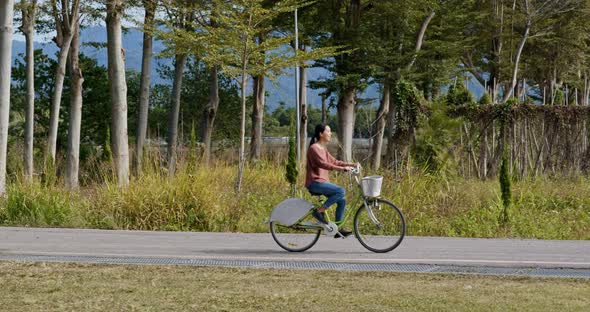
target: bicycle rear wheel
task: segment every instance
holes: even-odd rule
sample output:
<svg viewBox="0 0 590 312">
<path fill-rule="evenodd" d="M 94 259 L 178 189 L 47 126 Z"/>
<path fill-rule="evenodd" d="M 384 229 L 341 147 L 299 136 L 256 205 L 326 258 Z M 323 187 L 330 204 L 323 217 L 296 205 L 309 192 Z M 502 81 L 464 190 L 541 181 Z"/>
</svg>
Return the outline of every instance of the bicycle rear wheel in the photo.
<svg viewBox="0 0 590 312">
<path fill-rule="evenodd" d="M 270 223 L 270 231 L 275 242 L 282 248 L 291 252 L 302 252 L 310 248 L 315 245 L 319 238 L 322 230 L 317 227 L 317 222 L 310 214 L 308 216 L 294 225 L 290 226 L 286 226 L 275 221 Z"/>
<path fill-rule="evenodd" d="M 404 217 L 400 210 L 392 203 L 381 199 L 371 199 L 366 203 L 373 215 L 374 219 L 370 214 L 369 210 L 363 205 L 357 210 L 354 221 L 354 227 L 355 235 L 361 244 L 369 250 L 378 253 L 383 253 L 391 251 L 400 245 L 405 235 L 406 226 Z"/>
</svg>

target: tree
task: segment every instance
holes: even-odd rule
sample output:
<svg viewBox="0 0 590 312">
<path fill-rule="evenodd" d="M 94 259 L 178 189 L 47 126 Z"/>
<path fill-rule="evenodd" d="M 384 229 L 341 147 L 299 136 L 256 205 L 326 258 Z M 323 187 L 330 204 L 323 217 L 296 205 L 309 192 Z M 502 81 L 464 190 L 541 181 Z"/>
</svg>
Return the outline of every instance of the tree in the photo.
<svg viewBox="0 0 590 312">
<path fill-rule="evenodd" d="M 584 40 L 562 41 L 573 34 L 586 34 L 585 28 L 569 32 L 569 35 L 561 31 L 568 29 L 574 20 L 580 26 L 586 24 L 581 20 L 586 20 L 588 2 L 577 0 L 517 0 L 511 1 L 494 0 L 490 1 L 478 1 L 473 19 L 462 22 L 465 34 L 470 38 L 462 55 L 461 62 L 480 84 L 490 90 L 493 102 L 499 101 L 505 102 L 514 94 L 519 82 L 519 73 L 523 68 L 527 74 L 537 70 L 535 79 L 541 74 L 542 78 L 530 83 L 531 86 L 539 84 L 541 101 L 544 87 L 552 99 L 557 91 L 559 75 L 570 67 L 563 63 L 568 59 L 562 57 L 563 50 L 576 50 Z M 534 47 L 530 47 L 529 61 L 527 61 L 527 46 L 537 43 Z M 538 62 L 544 58 L 546 62 Z M 523 62 L 527 67 L 522 68 Z"/>
<path fill-rule="evenodd" d="M 149 104 L 150 90 L 151 66 L 153 50 L 153 37 L 152 32 L 155 25 L 155 15 L 158 2 L 157 0 L 144 0 L 142 1 L 145 12 L 144 23 L 143 48 L 142 61 L 139 110 L 136 136 L 135 171 L 136 175 L 140 174 L 142 170 L 142 162 L 143 152 L 147 131 Z"/>
<path fill-rule="evenodd" d="M 211 70 L 202 60 L 198 60 L 195 56 L 189 56 L 184 73 L 181 100 L 181 113 L 179 123 L 183 128 L 179 131 L 191 132 L 190 125 L 195 124 L 207 117 L 208 113 L 207 108 L 210 102 Z M 239 143 L 240 124 L 236 122 L 236 118 L 241 112 L 241 102 L 239 92 L 239 88 L 233 79 L 221 74 L 217 76 L 219 102 L 223 103 L 215 113 L 215 125 L 211 132 L 211 141 L 217 141 L 222 146 L 230 146 Z M 169 123 L 167 119 L 170 103 L 171 85 L 157 84 L 152 87 L 150 103 L 150 118 L 148 128 L 153 130 L 152 132 L 155 136 L 157 129 L 165 129 Z M 169 81 L 173 80 L 174 74 L 174 64 L 162 64 L 158 70 L 162 79 Z M 205 138 L 201 136 L 197 138 L 202 142 Z M 204 143 L 198 148 L 205 149 Z M 187 142 L 179 141 L 179 146 Z"/>
<path fill-rule="evenodd" d="M 129 183 L 129 159 L 128 144 L 127 121 L 127 88 L 125 72 L 124 55 L 124 51 L 122 47 L 122 36 L 121 19 L 123 14 L 124 0 L 108 0 L 106 4 L 107 12 L 106 22 L 107 26 L 107 36 L 108 64 L 110 93 L 112 104 L 112 109 L 111 113 L 112 123 L 111 127 L 112 135 L 112 150 L 118 181 L 119 187 L 126 187 Z"/>
<path fill-rule="evenodd" d="M 172 90 L 172 94 L 169 112 L 169 118 L 167 138 L 167 143 L 168 151 L 167 155 L 168 163 L 168 172 L 169 176 L 173 176 L 175 172 L 177 153 L 178 130 L 178 126 L 180 110 L 180 103 L 183 73 L 187 58 L 187 54 L 176 54 L 174 65 L 175 71 Z"/>
<path fill-rule="evenodd" d="M 306 64 L 304 63 L 299 65 L 299 90 L 296 91 L 299 92 L 299 103 L 296 104 L 300 106 L 300 114 L 299 127 L 299 133 L 300 149 L 299 153 L 301 156 L 301 160 L 305 159 L 307 154 L 308 120 L 307 91 L 307 71 Z M 304 43 L 302 43 L 299 49 L 305 51 L 306 47 Z"/>
<path fill-rule="evenodd" d="M 11 0 L 0 1 L 0 197 L 4 197 L 6 193 L 6 164 L 8 137 L 8 129 L 10 105 L 11 69 L 11 60 L 12 42 L 14 2 Z"/>
<path fill-rule="evenodd" d="M 577 0 L 523 0 L 523 4 L 519 2 L 517 7 L 524 15 L 524 29 L 516 50 L 516 53 L 514 54 L 513 67 L 511 78 L 505 90 L 502 102 L 506 103 L 512 96 L 517 83 L 517 78 L 520 61 L 524 46 L 532 31 L 534 35 L 538 35 L 538 31 L 542 31 L 542 29 L 538 29 L 538 26 L 544 26 L 541 24 L 551 17 L 571 11 L 576 9 L 581 1 Z M 537 29 L 532 28 L 537 26 Z"/>
<path fill-rule="evenodd" d="M 289 143 L 288 160 L 286 166 L 286 178 L 291 186 L 292 196 L 295 196 L 296 190 L 296 186 L 298 174 L 298 167 L 296 157 L 296 150 L 295 139 L 291 136 L 289 136 Z"/>
<path fill-rule="evenodd" d="M 167 140 L 168 148 L 168 172 L 169 176 L 173 176 L 175 172 L 177 154 L 178 126 L 180 110 L 182 82 L 183 80 L 183 73 L 188 56 L 184 51 L 175 49 L 173 45 L 169 49 L 174 50 L 175 57 L 174 74 L 171 102 L 169 114 L 169 120 Z M 192 24 L 194 16 L 194 1 L 175 1 L 171 7 L 166 6 L 168 13 L 168 19 L 173 21 L 171 32 L 175 32 L 181 30 L 188 32 L 192 31 Z"/>
<path fill-rule="evenodd" d="M 69 52 L 76 28 L 79 23 L 80 4 L 80 0 L 61 1 L 59 9 L 57 0 L 50 0 L 51 12 L 54 18 L 57 34 L 53 40 L 60 49 L 58 60 L 58 64 L 55 75 L 55 87 L 52 100 L 52 105 L 50 121 L 50 126 L 45 161 L 54 164 L 56 155 L 57 136 L 59 119 L 63 88 L 66 71 L 66 64 Z"/>
<path fill-rule="evenodd" d="M 82 101 L 85 107 L 82 111 L 81 138 L 81 144 L 90 147 L 102 144 L 104 137 L 105 122 L 110 120 L 110 104 L 108 78 L 108 72 L 106 67 L 98 65 L 97 60 L 88 58 L 85 54 L 80 54 L 80 67 L 84 75 L 84 84 L 92 88 L 86 88 L 82 94 Z M 54 75 L 57 61 L 45 54 L 40 50 L 36 50 L 34 64 L 36 96 L 35 105 L 35 144 L 39 146 L 46 136 L 49 126 L 49 119 L 54 83 Z M 25 98 L 27 89 L 26 82 L 26 61 L 24 56 L 16 59 L 13 69 L 13 87 L 11 93 L 13 97 Z M 64 102 L 69 102 L 71 97 L 71 73 L 68 72 L 64 81 L 64 87 L 63 98 Z M 59 130 L 60 134 L 58 142 L 67 142 L 68 123 L 61 123 Z M 67 110 L 61 110 L 60 119 L 69 121 L 71 113 Z M 26 107 L 13 106 L 13 112 L 25 115 Z M 86 148 L 82 145 L 80 158 L 82 162 L 85 156 L 83 152 Z M 21 102 L 14 98 L 13 103 Z M 130 91 L 130 98 L 134 95 Z M 66 148 L 65 145 L 58 148 Z"/>
<path fill-rule="evenodd" d="M 203 156 L 203 161 L 205 166 L 209 166 L 210 159 L 213 129 L 218 112 L 220 100 L 219 89 L 218 65 L 213 65 L 209 67 L 209 95 L 208 102 L 203 111 L 201 126 L 201 139 L 204 145 Z M 212 27 L 216 26 L 215 20 L 211 18 L 208 23 Z"/>
<path fill-rule="evenodd" d="M 401 78 L 402 72 L 409 72 L 415 63 L 423 45 L 425 35 L 429 25 L 436 13 L 436 7 L 428 1 L 415 4 L 407 1 L 401 1 L 396 3 L 384 2 L 375 4 L 377 8 L 371 12 L 371 27 L 382 29 L 371 37 L 369 55 L 379 66 L 380 72 L 376 74 L 382 85 L 382 95 L 378 111 L 374 122 L 375 126 L 374 137 L 371 154 L 371 166 L 376 170 L 380 168 L 383 143 L 383 139 L 388 119 L 392 120 L 390 109 L 391 87 Z M 412 45 L 413 49 L 404 48 Z M 415 45 L 411 44 L 414 39 Z M 392 142 L 391 137 L 388 142 Z"/>
<path fill-rule="evenodd" d="M 473 18 L 467 14 L 473 4 L 469 1 L 416 1 L 404 0 L 392 2 L 374 2 L 374 7 L 365 17 L 368 29 L 373 29 L 365 34 L 367 57 L 375 67 L 374 79 L 382 86 L 381 102 L 374 123 L 375 127 L 371 158 L 372 167 L 379 170 L 386 129 L 394 129 L 395 111 L 391 106 L 391 91 L 402 78 L 412 82 L 426 94 L 431 94 L 440 88 L 441 78 L 448 80 L 449 73 L 456 70 L 458 57 L 465 47 L 465 42 L 462 31 L 466 20 Z M 387 149 L 390 151 L 395 149 L 391 131 L 389 131 Z"/>
<path fill-rule="evenodd" d="M 299 1 L 289 0 L 276 3 L 268 7 L 265 0 L 242 0 L 230 3 L 220 0 L 214 0 L 211 13 L 215 21 L 215 27 L 205 24 L 199 25 L 199 31 L 179 31 L 167 40 L 174 42 L 175 49 L 183 49 L 195 53 L 202 54 L 202 59 L 210 66 L 218 66 L 223 73 L 231 77 L 239 78 L 242 105 L 238 171 L 235 187 L 236 192 L 240 193 L 245 162 L 246 95 L 248 76 L 255 76 L 264 74 L 272 78 L 283 68 L 306 59 L 312 59 L 326 56 L 333 53 L 333 49 L 328 48 L 299 54 L 297 57 L 277 52 L 269 53 L 262 53 L 268 51 L 277 51 L 291 41 L 291 36 L 276 36 L 268 38 L 259 45 L 256 41 L 256 35 L 263 33 L 270 32 L 273 26 L 266 22 L 272 20 L 281 14 L 293 11 Z"/>
<path fill-rule="evenodd" d="M 263 129 L 263 121 L 265 109 L 266 95 L 265 76 L 264 74 L 261 74 L 253 76 L 253 107 L 251 117 L 251 126 L 250 159 L 253 160 L 257 160 L 261 157 L 261 152 Z M 262 44 L 267 34 L 259 34 L 256 40 L 258 44 Z M 264 54 L 265 50 L 260 52 Z M 264 59 L 260 60 L 264 62 Z"/>
<path fill-rule="evenodd" d="M 393 144 L 388 144 L 387 154 L 391 163 L 397 165 L 396 160 L 402 160 L 406 157 L 409 157 L 408 148 L 411 143 L 413 143 L 420 113 L 420 109 L 422 98 L 419 92 L 412 83 L 402 79 L 396 85 L 393 91 L 393 97 L 392 104 L 393 104 L 391 125 L 389 137 Z"/>
<path fill-rule="evenodd" d="M 204 165 L 208 166 L 210 162 L 211 154 L 213 131 L 216 119 L 218 115 L 220 99 L 219 72 L 219 67 L 216 65 L 208 66 L 209 85 L 208 86 L 209 93 L 207 103 L 207 105 L 203 107 L 200 128 L 200 135 L 203 146 L 202 160 Z M 203 15 L 201 14 L 195 18 L 198 24 L 207 24 L 211 27 L 217 27 L 217 24 L 213 15 Z M 206 11 L 216 4 L 209 1 L 201 2 L 201 11 Z"/>
<path fill-rule="evenodd" d="M 82 114 L 82 110 L 83 98 L 82 93 L 84 79 L 80 63 L 79 51 L 80 49 L 80 20 L 76 19 L 73 30 L 73 37 L 71 41 L 71 45 L 69 54 L 70 88 L 70 101 L 69 124 L 67 152 L 66 160 L 65 183 L 68 188 L 75 189 L 79 187 L 79 182 L 80 144 L 80 138 Z"/>
<path fill-rule="evenodd" d="M 37 0 L 28 1 L 21 0 L 22 24 L 20 30 L 25 35 L 26 45 L 26 82 L 27 86 L 26 99 L 26 113 L 25 118 L 26 122 L 25 129 L 25 140 L 24 163 L 25 177 L 29 182 L 32 181 L 34 171 L 33 158 L 34 120 L 35 95 L 34 76 L 34 33 L 37 8 Z"/>
<path fill-rule="evenodd" d="M 370 61 L 365 57 L 368 51 L 365 38 L 373 29 L 366 28 L 366 13 L 375 9 L 371 1 L 351 0 L 328 0 L 319 2 L 314 6 L 316 13 L 315 23 L 312 27 L 323 30 L 323 35 L 318 37 L 320 46 L 335 46 L 340 47 L 340 52 L 345 52 L 332 59 L 325 59 L 316 64 L 331 71 L 335 76 L 327 83 L 338 95 L 337 109 L 338 123 L 338 139 L 340 146 L 339 152 L 340 158 L 348 162 L 352 161 L 352 144 L 357 93 L 366 87 L 371 76 L 372 68 Z"/>
<path fill-rule="evenodd" d="M 201 125 L 201 140 L 204 146 L 203 155 L 203 161 L 205 166 L 208 166 L 210 162 L 213 128 L 218 114 L 219 104 L 220 102 L 218 68 L 215 64 L 209 68 L 209 96 L 207 104 L 203 110 Z"/>
</svg>

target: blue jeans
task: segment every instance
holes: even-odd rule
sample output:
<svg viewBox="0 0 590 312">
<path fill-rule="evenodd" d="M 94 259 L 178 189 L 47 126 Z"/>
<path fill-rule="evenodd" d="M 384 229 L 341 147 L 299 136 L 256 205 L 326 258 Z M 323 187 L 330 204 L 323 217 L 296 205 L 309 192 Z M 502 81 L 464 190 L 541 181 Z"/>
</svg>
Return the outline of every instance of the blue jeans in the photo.
<svg viewBox="0 0 590 312">
<path fill-rule="evenodd" d="M 323 208 L 328 208 L 337 202 L 337 208 L 335 217 L 337 222 L 341 221 L 344 215 L 346 203 L 345 194 L 345 189 L 337 185 L 327 182 L 317 182 L 313 181 L 307 189 L 312 193 L 321 194 L 327 197 L 327 200 L 323 204 Z"/>
</svg>

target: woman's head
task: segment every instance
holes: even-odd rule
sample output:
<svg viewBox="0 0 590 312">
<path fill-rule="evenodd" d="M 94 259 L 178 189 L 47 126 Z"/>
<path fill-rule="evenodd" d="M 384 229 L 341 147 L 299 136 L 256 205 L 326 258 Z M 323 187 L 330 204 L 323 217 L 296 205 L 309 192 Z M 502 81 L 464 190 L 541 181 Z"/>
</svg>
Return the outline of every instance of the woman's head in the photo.
<svg viewBox="0 0 590 312">
<path fill-rule="evenodd" d="M 310 146 L 315 143 L 318 142 L 326 143 L 330 141 L 331 139 L 331 130 L 329 126 L 324 124 L 320 124 L 315 127 L 315 129 L 314 134 L 310 142 Z"/>
</svg>

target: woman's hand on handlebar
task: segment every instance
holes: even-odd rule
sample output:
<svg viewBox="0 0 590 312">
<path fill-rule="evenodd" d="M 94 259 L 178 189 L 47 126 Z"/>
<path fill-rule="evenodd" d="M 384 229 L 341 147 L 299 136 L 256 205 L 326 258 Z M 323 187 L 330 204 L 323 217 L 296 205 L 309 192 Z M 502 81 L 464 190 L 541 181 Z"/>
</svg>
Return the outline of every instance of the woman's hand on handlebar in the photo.
<svg viewBox="0 0 590 312">
<path fill-rule="evenodd" d="M 346 167 L 342 167 L 342 171 L 347 172 L 352 172 L 355 168 L 356 167 L 348 166 L 344 166 Z"/>
</svg>

